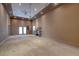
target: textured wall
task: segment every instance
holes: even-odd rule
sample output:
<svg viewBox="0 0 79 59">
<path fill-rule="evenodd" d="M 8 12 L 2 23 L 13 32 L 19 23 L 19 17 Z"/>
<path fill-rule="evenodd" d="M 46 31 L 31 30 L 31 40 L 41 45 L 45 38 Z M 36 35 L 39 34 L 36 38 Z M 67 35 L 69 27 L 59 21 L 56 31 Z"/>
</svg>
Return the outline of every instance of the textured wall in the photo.
<svg viewBox="0 0 79 59">
<path fill-rule="evenodd" d="M 64 42 L 70 44 L 74 45 L 79 46 L 79 4 L 65 4 L 67 5 L 63 5 L 48 13 L 39 18 L 38 21 L 39 26 L 43 27 L 42 28 L 42 36 L 45 37 L 53 39 L 54 38 L 58 41 Z M 32 22 L 37 22 L 35 20 Z M 35 25 L 34 23 L 33 25 Z"/>
<path fill-rule="evenodd" d="M 0 4 L 0 42 L 6 38 L 8 37 L 8 23 L 9 17 L 2 4 Z"/>
<path fill-rule="evenodd" d="M 18 31 L 18 27 L 21 26 L 29 26 L 29 31 L 28 29 L 27 34 L 31 34 L 32 32 L 32 22 L 28 20 L 21 20 L 15 19 L 11 19 L 11 35 L 18 35 L 19 34 Z"/>
</svg>

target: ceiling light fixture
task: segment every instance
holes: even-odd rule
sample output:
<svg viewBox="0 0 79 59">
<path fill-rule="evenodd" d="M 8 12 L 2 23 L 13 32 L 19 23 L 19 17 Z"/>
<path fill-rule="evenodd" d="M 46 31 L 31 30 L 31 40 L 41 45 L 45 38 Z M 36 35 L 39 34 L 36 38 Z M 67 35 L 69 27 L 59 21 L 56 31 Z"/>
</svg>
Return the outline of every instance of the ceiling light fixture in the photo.
<svg viewBox="0 0 79 59">
<path fill-rule="evenodd" d="M 34 7 L 34 11 L 37 11 L 36 7 L 35 9 Z"/>
</svg>

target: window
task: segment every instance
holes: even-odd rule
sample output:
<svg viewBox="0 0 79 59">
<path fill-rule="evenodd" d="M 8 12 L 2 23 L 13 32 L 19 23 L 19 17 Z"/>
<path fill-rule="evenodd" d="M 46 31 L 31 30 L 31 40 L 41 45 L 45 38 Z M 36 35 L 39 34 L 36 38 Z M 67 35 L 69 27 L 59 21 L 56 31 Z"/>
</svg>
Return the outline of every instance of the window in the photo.
<svg viewBox="0 0 79 59">
<path fill-rule="evenodd" d="M 26 34 L 27 30 L 27 27 L 21 27 L 20 25 L 19 30 L 19 34 Z"/>
<path fill-rule="evenodd" d="M 23 33 L 26 34 L 26 27 L 23 27 Z"/>
<path fill-rule="evenodd" d="M 19 34 L 22 34 L 22 27 L 19 27 Z"/>
<path fill-rule="evenodd" d="M 37 30 L 36 29 L 34 25 L 33 27 L 33 31 Z"/>
</svg>

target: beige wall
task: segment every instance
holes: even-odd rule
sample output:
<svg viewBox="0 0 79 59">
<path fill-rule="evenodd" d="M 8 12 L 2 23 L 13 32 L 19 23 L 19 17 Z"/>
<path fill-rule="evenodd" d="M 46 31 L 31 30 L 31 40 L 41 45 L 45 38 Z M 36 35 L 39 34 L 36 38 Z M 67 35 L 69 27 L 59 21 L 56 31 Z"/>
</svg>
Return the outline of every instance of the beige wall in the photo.
<svg viewBox="0 0 79 59">
<path fill-rule="evenodd" d="M 8 26 L 9 24 L 8 23 L 9 17 L 2 4 L 0 4 L 0 42 L 4 40 L 4 39 L 8 37 Z"/>
<path fill-rule="evenodd" d="M 45 37 L 52 39 L 55 38 L 55 40 L 63 42 L 74 45 L 79 46 L 79 4 L 66 4 L 64 5 L 63 5 L 48 13 L 44 15 L 38 19 L 38 26 L 41 26 L 42 28 L 42 36 Z M 34 20 L 33 23 L 34 26 L 36 21 L 36 20 Z"/>
<path fill-rule="evenodd" d="M 15 19 L 11 19 L 11 27 L 10 25 L 11 29 L 11 35 L 18 35 L 19 34 L 18 27 L 21 26 L 29 26 L 29 31 L 28 29 L 27 34 L 31 34 L 32 32 L 32 22 L 29 20 L 23 20 Z"/>
</svg>

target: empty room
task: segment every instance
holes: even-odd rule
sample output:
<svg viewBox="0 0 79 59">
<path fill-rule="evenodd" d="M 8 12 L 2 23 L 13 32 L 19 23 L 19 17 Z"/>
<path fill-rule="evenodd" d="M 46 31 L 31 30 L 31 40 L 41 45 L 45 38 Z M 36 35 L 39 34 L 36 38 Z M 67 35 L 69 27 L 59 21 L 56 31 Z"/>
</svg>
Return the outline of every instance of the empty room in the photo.
<svg viewBox="0 0 79 59">
<path fill-rule="evenodd" d="M 79 3 L 0 3 L 0 56 L 79 56 Z"/>
</svg>

